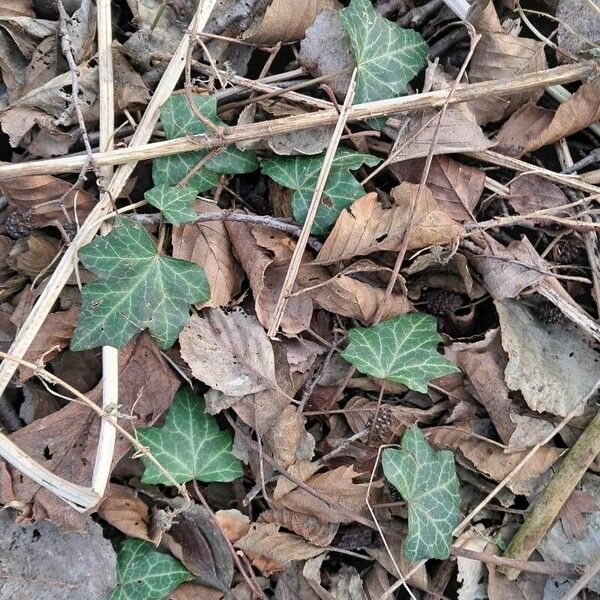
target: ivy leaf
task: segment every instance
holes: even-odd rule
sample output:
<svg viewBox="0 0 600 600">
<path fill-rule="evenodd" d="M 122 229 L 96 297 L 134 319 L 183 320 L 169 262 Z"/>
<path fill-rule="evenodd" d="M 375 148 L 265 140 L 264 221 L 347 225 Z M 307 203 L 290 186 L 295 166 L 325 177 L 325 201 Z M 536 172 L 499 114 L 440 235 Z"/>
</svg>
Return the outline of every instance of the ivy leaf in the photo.
<svg viewBox="0 0 600 600">
<path fill-rule="evenodd" d="M 438 353 L 436 347 L 441 338 L 436 329 L 436 319 L 430 315 L 419 313 L 401 315 L 368 328 L 352 328 L 349 332 L 350 343 L 341 356 L 355 366 L 360 372 L 397 383 L 401 383 L 414 390 L 426 393 L 428 383 L 431 379 L 459 371 L 457 367 Z"/>
<path fill-rule="evenodd" d="M 158 185 L 146 192 L 144 198 L 148 203 L 160 210 L 168 222 L 178 226 L 184 223 L 194 222 L 198 218 L 198 214 L 191 208 L 197 196 L 197 192 L 193 189 L 188 187 L 179 187 L 163 185 Z"/>
<path fill-rule="evenodd" d="M 383 451 L 382 458 L 383 471 L 388 481 L 394 485 L 408 504 L 408 517 L 409 531 L 403 545 L 403 552 L 408 560 L 415 561 L 432 558 L 445 559 L 449 556 L 453 530 L 457 525 L 461 516 L 459 509 L 460 500 L 458 480 L 455 469 L 453 453 L 447 450 L 434 451 L 418 428 L 412 427 L 405 432 L 402 441 L 402 450 L 387 448 Z"/>
<path fill-rule="evenodd" d="M 163 426 L 138 429 L 136 433 L 140 442 L 145 446 L 178 483 L 185 483 L 195 479 L 206 482 L 228 482 L 240 477 L 243 473 L 240 461 L 231 454 L 232 442 L 231 432 L 220 430 L 214 417 L 205 413 L 205 401 L 186 388 L 181 388 L 176 394 Z M 148 459 L 142 457 L 145 467 L 142 482 L 152 484 L 172 484 Z"/>
<path fill-rule="evenodd" d="M 236 174 L 254 171 L 259 165 L 253 151 L 242 151 L 230 144 L 209 160 L 190 179 L 186 186 L 198 192 L 205 191 L 217 185 L 220 174 Z M 184 95 L 172 95 L 160 108 L 161 121 L 165 134 L 168 139 L 206 133 L 209 129 L 196 115 L 191 106 L 188 97 Z M 205 150 L 154 159 L 153 165 L 153 177 L 155 185 L 177 185 L 209 152 Z M 227 126 L 216 116 L 216 101 L 214 97 L 192 94 L 191 99 L 197 111 L 217 126 Z"/>
<path fill-rule="evenodd" d="M 349 6 L 339 12 L 344 27 L 349 36 L 357 67 L 355 104 L 390 98 L 407 94 L 408 84 L 424 66 L 429 47 L 419 33 L 410 29 L 404 29 L 386 19 L 374 8 L 369 0 L 352 0 Z M 379 129 L 385 124 L 386 118 L 369 119 L 368 124 Z"/>
<path fill-rule="evenodd" d="M 121 545 L 117 559 L 117 571 L 119 584 L 111 594 L 111 600 L 162 600 L 181 583 L 194 579 L 193 575 L 175 558 L 167 554 L 156 551 L 151 543 L 142 540 L 132 539 L 126 539 Z"/>
<path fill-rule="evenodd" d="M 122 347 L 139 331 L 148 329 L 161 348 L 167 348 L 175 342 L 179 333 L 189 319 L 189 305 L 207 301 L 210 296 L 209 284 L 202 269 L 194 263 L 163 256 L 159 253 L 151 237 L 141 225 L 134 224 L 122 217 L 117 217 L 112 231 L 106 237 L 98 237 L 79 251 L 79 256 L 84 266 L 100 277 L 99 281 L 85 285 L 82 292 L 82 313 L 71 342 L 71 349 L 76 351 L 106 345 Z"/>
<path fill-rule="evenodd" d="M 318 235 L 325 234 L 335 222 L 340 212 L 365 193 L 362 185 L 351 175 L 350 170 L 355 170 L 364 164 L 375 166 L 381 160 L 377 157 L 340 148 L 335 156 L 319 207 L 317 211 L 312 233 Z M 292 199 L 292 208 L 295 219 L 302 224 L 305 220 L 310 203 L 324 159 L 324 153 L 316 156 L 271 157 L 262 161 L 262 172 L 284 187 L 295 190 Z"/>
</svg>

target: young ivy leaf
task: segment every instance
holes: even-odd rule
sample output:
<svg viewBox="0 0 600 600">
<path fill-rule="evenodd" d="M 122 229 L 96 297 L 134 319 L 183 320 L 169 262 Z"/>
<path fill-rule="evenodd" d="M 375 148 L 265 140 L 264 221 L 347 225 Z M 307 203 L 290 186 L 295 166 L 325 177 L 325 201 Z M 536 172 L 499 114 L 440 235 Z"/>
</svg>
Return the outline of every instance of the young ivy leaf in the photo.
<svg viewBox="0 0 600 600">
<path fill-rule="evenodd" d="M 403 545 L 403 551 L 408 561 L 417 561 L 433 558 L 442 560 L 448 558 L 452 539 L 452 532 L 459 522 L 461 515 L 459 508 L 460 501 L 459 484 L 454 463 L 453 453 L 447 450 L 435 451 L 429 444 L 419 429 L 411 426 L 405 433 L 402 440 L 402 450 L 387 448 L 383 451 L 382 458 L 383 471 L 388 481 L 394 485 L 408 504 L 408 520 L 409 530 Z"/>
<path fill-rule="evenodd" d="M 190 152 L 157 158 L 153 162 L 153 179 L 156 187 L 145 193 L 145 200 L 162 211 L 168 221 L 176 225 L 195 220 L 196 214 L 191 207 L 190 195 L 209 190 L 218 184 L 220 174 L 235 174 L 253 172 L 258 166 L 256 155 L 251 151 L 241 151 L 232 145 L 222 149 L 214 156 L 207 159 L 209 151 Z M 161 122 L 167 139 L 205 133 L 210 129 L 197 117 L 197 112 L 217 126 L 226 126 L 216 115 L 216 98 L 192 93 L 191 98 L 196 111 L 192 109 L 188 95 L 173 95 L 162 105 L 160 110 Z M 198 170 L 197 165 L 203 160 L 207 161 Z M 184 187 L 177 185 L 187 178 Z"/>
<path fill-rule="evenodd" d="M 374 166 L 380 162 L 379 158 L 368 154 L 364 154 L 340 148 L 335 156 L 319 207 L 317 211 L 312 233 L 316 235 L 325 234 L 334 223 L 342 210 L 350 205 L 364 193 L 363 186 L 351 175 L 350 170 L 355 170 L 364 164 Z M 323 162 L 324 154 L 312 156 L 274 157 L 263 160 L 261 167 L 262 172 L 281 185 L 295 191 L 292 197 L 292 208 L 295 219 L 302 224 L 305 220 Z"/>
<path fill-rule="evenodd" d="M 204 401 L 187 388 L 182 388 L 176 393 L 173 403 L 168 412 L 164 425 L 160 427 L 139 428 L 136 432 L 139 440 L 171 475 L 179 483 L 185 483 L 192 480 L 198 480 L 206 482 L 228 482 L 240 477 L 243 473 L 240 461 L 231 453 L 232 443 L 231 432 L 220 430 L 214 417 L 205 413 Z M 145 467 L 142 482 L 152 484 L 173 484 L 148 458 L 142 457 Z"/>
<path fill-rule="evenodd" d="M 359 327 L 350 329 L 349 334 L 350 343 L 342 353 L 342 357 L 356 367 L 360 372 L 405 385 L 414 390 L 426 393 L 428 383 L 431 379 L 459 371 L 457 367 L 438 353 L 435 346 L 442 340 L 436 329 L 436 319 L 430 315 L 419 313 L 401 315 L 371 327 L 363 328 Z"/>
<path fill-rule="evenodd" d="M 117 571 L 119 584 L 111 594 L 110 600 L 162 600 L 181 583 L 194 579 L 194 577 L 178 560 L 171 556 L 155 550 L 153 545 L 146 541 L 134 539 L 126 539 L 121 545 L 117 559 Z"/>
<path fill-rule="evenodd" d="M 79 256 L 84 266 L 100 277 L 99 281 L 85 285 L 82 292 L 82 313 L 71 342 L 71 349 L 77 351 L 105 345 L 116 347 L 124 346 L 138 331 L 148 329 L 161 348 L 167 348 L 175 342 L 179 333 L 189 319 L 189 305 L 207 301 L 210 296 L 210 288 L 203 270 L 194 263 L 160 255 L 150 236 L 141 225 L 132 223 L 125 218 L 117 217 L 112 231 L 106 237 L 98 237 L 80 250 Z"/>
<path fill-rule="evenodd" d="M 355 104 L 406 95 L 407 85 L 423 68 L 428 51 L 428 46 L 419 33 L 413 30 L 402 28 L 383 17 L 373 6 L 370 0 L 352 0 L 348 7 L 340 11 L 342 23 L 349 37 L 357 65 Z M 381 129 L 387 118 L 377 118 L 367 121 L 371 126 Z"/>
</svg>

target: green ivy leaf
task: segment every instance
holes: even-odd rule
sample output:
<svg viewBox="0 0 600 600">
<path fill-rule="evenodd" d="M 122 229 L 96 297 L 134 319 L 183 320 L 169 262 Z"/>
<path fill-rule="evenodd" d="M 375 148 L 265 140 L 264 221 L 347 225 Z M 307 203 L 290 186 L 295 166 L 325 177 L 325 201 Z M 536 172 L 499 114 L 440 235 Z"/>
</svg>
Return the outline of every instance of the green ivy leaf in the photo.
<svg viewBox="0 0 600 600">
<path fill-rule="evenodd" d="M 192 480 L 198 480 L 206 482 L 228 482 L 240 477 L 243 473 L 240 461 L 231 454 L 232 442 L 231 432 L 220 430 L 214 417 L 206 414 L 204 401 L 187 388 L 182 388 L 176 393 L 173 403 L 168 412 L 164 425 L 160 427 L 141 428 L 136 431 L 139 440 L 172 476 L 179 483 L 185 483 Z M 142 456 L 145 467 L 142 482 L 152 484 L 172 484 L 151 462 Z"/>
<path fill-rule="evenodd" d="M 457 367 L 438 353 L 436 347 L 441 338 L 436 329 L 436 319 L 432 316 L 420 313 L 401 315 L 371 327 L 363 328 L 359 327 L 350 329 L 349 334 L 350 343 L 341 355 L 361 372 L 379 378 L 403 384 L 414 390 L 426 393 L 429 380 L 459 371 Z"/>
<path fill-rule="evenodd" d="M 79 251 L 79 256 L 84 266 L 100 277 L 99 281 L 85 285 L 82 292 L 82 313 L 71 342 L 71 350 L 81 350 L 106 345 L 120 348 L 141 330 L 148 329 L 161 348 L 167 348 L 175 342 L 179 333 L 189 319 L 189 305 L 208 301 L 210 294 L 209 284 L 202 269 L 194 263 L 160 255 L 151 237 L 141 225 L 134 224 L 122 217 L 117 217 L 112 231 L 106 237 L 98 237 Z"/>
<path fill-rule="evenodd" d="M 340 11 L 342 23 L 350 39 L 357 67 L 355 103 L 363 103 L 407 94 L 407 85 L 420 71 L 424 66 L 429 47 L 419 33 L 413 30 L 402 28 L 386 19 L 374 8 L 369 0 L 352 0 L 348 7 Z M 371 126 L 381 129 L 385 123 L 386 117 L 368 120 Z"/>
<path fill-rule="evenodd" d="M 364 164 L 374 166 L 380 162 L 380 158 L 367 154 L 358 153 L 341 147 L 336 153 L 316 216 L 312 232 L 315 236 L 325 234 L 335 222 L 340 212 L 365 193 L 360 183 L 351 175 L 350 170 L 356 170 Z M 305 220 L 310 203 L 324 159 L 324 153 L 316 156 L 271 157 L 262 161 L 262 172 L 281 185 L 295 191 L 292 197 L 292 208 L 295 219 L 302 224 Z"/>
<path fill-rule="evenodd" d="M 191 179 L 186 186 L 199 192 L 209 189 L 218 183 L 218 174 L 236 174 L 254 171 L 259 165 L 254 152 L 239 150 L 234 144 L 224 148 L 207 162 Z M 160 113 L 161 122 L 167 139 L 207 133 L 208 127 L 200 121 L 192 109 L 186 95 L 173 95 L 161 106 Z M 153 161 L 153 176 L 155 184 L 175 185 L 188 174 L 210 151 L 204 150 L 160 158 Z M 217 126 L 227 126 L 216 116 L 216 101 L 215 97 L 192 94 L 191 98 L 197 111 Z"/>
<path fill-rule="evenodd" d="M 126 539 L 121 545 L 117 559 L 117 571 L 119 584 L 111 594 L 111 600 L 162 600 L 181 583 L 194 579 L 194 577 L 178 560 L 171 556 L 155 550 L 153 545 L 146 541 L 134 539 Z"/>
<path fill-rule="evenodd" d="M 160 210 L 168 222 L 176 225 L 180 225 L 184 223 L 193 222 L 198 218 L 198 214 L 191 208 L 197 196 L 196 190 L 186 187 L 179 187 L 162 185 L 158 185 L 146 192 L 144 198 L 148 203 Z"/>
<path fill-rule="evenodd" d="M 443 560 L 449 557 L 452 533 L 461 518 L 459 484 L 455 469 L 453 453 L 447 450 L 434 451 L 418 428 L 412 427 L 405 432 L 402 441 L 402 450 L 387 448 L 383 451 L 382 458 L 383 471 L 388 481 L 394 485 L 408 504 L 408 515 L 409 531 L 403 545 L 403 551 L 407 559 L 413 561 L 434 558 Z"/>
</svg>

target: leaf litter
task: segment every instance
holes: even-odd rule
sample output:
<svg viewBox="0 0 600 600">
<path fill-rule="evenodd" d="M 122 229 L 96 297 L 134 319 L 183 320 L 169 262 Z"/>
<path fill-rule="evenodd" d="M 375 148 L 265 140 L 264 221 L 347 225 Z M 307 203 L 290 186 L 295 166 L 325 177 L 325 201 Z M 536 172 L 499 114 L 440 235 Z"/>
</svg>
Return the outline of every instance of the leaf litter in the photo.
<svg viewBox="0 0 600 600">
<path fill-rule="evenodd" d="M 177 49 L 197 9 L 193 2 L 148 0 L 45 2 L 0 0 L 0 349 L 23 361 L 0 397 L 0 493 L 5 529 L 0 597 L 15 597 L 14 574 L 27 564 L 26 593 L 53 596 L 56 585 L 73 598 L 321 598 L 380 600 L 403 586 L 406 597 L 555 598 L 578 586 L 599 594 L 597 552 L 598 507 L 597 410 L 600 274 L 597 215 L 599 135 L 597 6 L 591 1 L 478 2 L 463 25 L 460 1 L 311 0 L 300 14 L 289 0 L 201 0 L 199 15 L 212 13 L 186 53 Z M 565 463 L 575 464 L 562 505 L 544 510 L 537 500 Z M 96 209 L 110 176 L 105 165 L 141 160 L 101 214 Z M 331 165 L 325 160 L 340 106 L 350 91 L 354 105 Z M 114 154 L 94 156 L 106 138 L 105 91 L 115 103 Z M 74 389 L 122 428 L 112 443 L 99 417 Z M 65 502 L 65 489 L 94 494 L 95 502 L 77 508 Z M 58 282 L 73 244 L 80 263 L 64 285 Z M 147 110 L 149 143 L 132 155 Z M 118 348 L 118 371 L 109 372 L 103 347 Z M 508 543 L 520 537 L 536 540 L 523 557 Z M 113 230 L 100 238 L 93 235 L 108 211 Z M 103 405 L 110 382 L 118 384 L 118 404 Z M 268 336 L 274 314 L 285 307 L 277 335 Z M 42 304 L 45 318 L 27 321 L 28 312 Z M 322 171 L 329 169 L 320 197 L 314 196 Z M 282 290 L 289 269 L 298 273 L 290 288 Z M 81 578 L 80 562 L 89 561 L 91 575 Z M 14 445 L 31 460 L 16 462 Z M 111 21 L 112 41 L 99 34 Z M 100 57 L 112 56 L 112 75 Z M 304 224 L 314 210 L 312 231 Z M 31 330 L 33 343 L 19 342 Z"/>
</svg>

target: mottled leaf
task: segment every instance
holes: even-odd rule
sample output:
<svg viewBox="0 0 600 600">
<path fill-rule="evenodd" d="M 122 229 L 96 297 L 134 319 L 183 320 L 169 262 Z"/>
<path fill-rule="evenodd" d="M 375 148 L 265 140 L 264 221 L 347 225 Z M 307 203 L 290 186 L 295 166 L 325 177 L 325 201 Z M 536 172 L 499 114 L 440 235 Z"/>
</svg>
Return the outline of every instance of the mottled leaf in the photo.
<svg viewBox="0 0 600 600">
<path fill-rule="evenodd" d="M 380 158 L 367 154 L 363 154 L 340 148 L 335 156 L 319 207 L 317 211 L 312 233 L 318 235 L 326 233 L 342 211 L 365 193 L 362 185 L 351 175 L 350 170 L 356 170 L 364 164 L 373 166 L 380 162 Z M 262 172 L 281 185 L 295 191 L 292 197 L 292 207 L 295 219 L 299 222 L 304 223 L 323 162 L 324 154 L 314 156 L 276 157 L 266 159 L 262 163 Z"/>
<path fill-rule="evenodd" d="M 232 437 L 230 432 L 220 430 L 214 417 L 206 414 L 204 401 L 188 389 L 182 388 L 177 393 L 162 427 L 141 428 L 136 431 L 139 440 L 171 475 L 179 483 L 197 480 L 208 482 L 226 482 L 234 480 L 242 475 L 241 465 L 231 452 Z M 142 479 L 144 483 L 172 484 L 148 458 L 141 457 L 146 467 Z"/>
<path fill-rule="evenodd" d="M 369 0 L 352 0 L 348 7 L 340 11 L 342 23 L 349 36 L 357 66 L 355 103 L 363 103 L 407 94 L 407 85 L 423 68 L 428 51 L 428 46 L 419 33 L 413 30 L 402 28 L 386 19 L 374 8 Z M 373 127 L 381 128 L 385 122 L 385 117 L 368 121 Z"/>
<path fill-rule="evenodd" d="M 403 552 L 408 560 L 415 561 L 432 558 L 441 559 L 448 559 L 453 531 L 460 519 L 459 502 L 460 504 L 459 483 L 455 469 L 453 453 L 447 450 L 435 451 L 429 444 L 419 429 L 411 426 L 402 437 L 402 450 L 387 448 L 383 451 L 382 462 L 384 473 L 388 481 L 394 485 L 408 504 L 409 531 L 403 545 Z"/>
<path fill-rule="evenodd" d="M 115 227 L 106 237 L 99 237 L 80 250 L 79 255 L 84 266 L 100 277 L 99 281 L 85 285 L 82 292 L 82 314 L 71 341 L 71 350 L 81 350 L 105 345 L 121 347 L 139 331 L 148 329 L 161 348 L 166 348 L 174 343 L 179 333 L 189 319 L 189 304 L 207 301 L 210 294 L 209 286 L 202 269 L 193 263 L 163 256 L 158 251 L 151 237 L 142 226 L 119 217 L 115 219 Z"/>
<path fill-rule="evenodd" d="M 456 366 L 439 354 L 435 348 L 442 339 L 436 330 L 436 321 L 434 317 L 419 313 L 401 315 L 368 328 L 352 328 L 349 332 L 350 343 L 341 355 L 361 372 L 382 379 L 387 379 L 393 382 L 403 384 L 414 390 L 426 393 L 429 380 L 460 370 Z"/>
<path fill-rule="evenodd" d="M 111 600 L 161 600 L 180 584 L 193 579 L 193 575 L 174 557 L 155 550 L 152 544 L 142 540 L 126 539 L 121 546 L 118 556 L 117 565 L 119 584 L 112 593 Z"/>
</svg>

